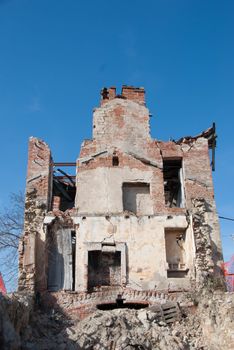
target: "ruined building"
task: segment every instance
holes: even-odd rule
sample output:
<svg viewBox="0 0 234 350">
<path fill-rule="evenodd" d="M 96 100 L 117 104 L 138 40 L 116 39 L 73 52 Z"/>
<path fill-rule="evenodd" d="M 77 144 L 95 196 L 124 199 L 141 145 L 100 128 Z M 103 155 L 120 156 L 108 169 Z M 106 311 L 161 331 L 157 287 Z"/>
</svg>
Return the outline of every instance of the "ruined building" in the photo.
<svg viewBox="0 0 234 350">
<path fill-rule="evenodd" d="M 56 305 L 70 312 L 93 308 L 97 303 L 114 300 L 119 293 L 130 302 L 135 300 L 153 303 L 161 298 L 168 298 L 172 295 L 193 288 L 194 284 L 205 283 L 206 278 L 219 275 L 222 254 L 218 218 L 215 205 L 211 166 L 214 166 L 214 155 L 211 164 L 209 153 L 214 152 L 215 144 L 215 131 L 213 127 L 195 137 L 185 137 L 177 141 L 162 142 L 151 138 L 149 124 L 150 114 L 145 105 L 145 92 L 143 88 L 123 86 L 121 94 L 117 95 L 114 87 L 102 89 L 100 107 L 95 109 L 93 115 L 93 138 L 83 142 L 77 163 L 54 163 L 48 144 L 32 136 L 29 141 L 29 150 L 25 208 L 25 221 L 24 232 L 19 251 L 19 290 L 32 290 L 44 303 Z M 67 175 L 67 166 L 76 168 L 76 175 Z"/>
</svg>

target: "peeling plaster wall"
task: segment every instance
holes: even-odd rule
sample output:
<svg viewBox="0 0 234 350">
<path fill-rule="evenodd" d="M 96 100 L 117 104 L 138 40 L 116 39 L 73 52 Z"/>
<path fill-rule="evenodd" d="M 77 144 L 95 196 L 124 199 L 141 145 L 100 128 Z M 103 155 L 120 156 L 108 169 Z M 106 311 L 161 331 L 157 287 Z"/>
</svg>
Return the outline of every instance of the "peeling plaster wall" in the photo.
<svg viewBox="0 0 234 350">
<path fill-rule="evenodd" d="M 76 230 L 76 242 L 75 291 L 86 292 L 88 287 L 88 252 L 95 249 L 101 251 L 103 242 L 111 245 L 113 250 L 121 252 L 121 286 L 138 290 L 163 290 L 172 291 L 188 289 L 191 285 L 191 279 L 200 283 L 200 277 L 205 272 L 220 275 L 219 265 L 222 260 L 222 250 L 220 238 L 218 217 L 216 212 L 207 138 L 203 137 L 188 139 L 182 142 L 164 142 L 150 139 L 149 112 L 144 103 L 144 88 L 123 87 L 122 94 L 117 96 L 114 88 L 104 91 L 100 107 L 94 110 L 93 125 L 93 140 L 84 140 L 77 163 L 76 191 L 75 207 L 64 213 L 55 208 L 51 213 L 52 177 L 52 161 L 49 148 L 42 140 L 31 138 L 29 144 L 29 156 L 26 195 L 25 223 L 24 234 L 20 247 L 20 268 L 19 289 L 30 289 L 42 292 L 47 289 L 48 267 L 48 249 L 47 245 L 51 232 L 56 235 L 60 229 L 70 235 L 71 230 Z M 185 278 L 167 278 L 168 266 L 166 256 L 165 233 L 168 228 L 186 231 L 184 260 L 188 272 Z M 182 161 L 182 177 L 183 207 L 169 207 L 165 206 L 163 167 L 163 159 L 178 159 Z M 123 211 L 123 183 L 137 184 L 142 183 L 149 185 L 149 195 L 136 215 L 128 211 Z M 128 200 L 135 196 L 132 192 Z M 68 283 L 71 285 L 71 275 Z M 200 199 L 206 201 L 201 204 Z"/>
<path fill-rule="evenodd" d="M 112 100 L 100 108 L 95 109 L 93 116 L 93 139 L 100 144 L 99 148 L 115 146 L 125 151 L 139 152 L 139 150 L 144 149 L 145 142 L 150 141 L 149 124 L 149 112 L 147 108 L 133 101 L 117 98 Z"/>
<path fill-rule="evenodd" d="M 165 142 L 152 140 L 149 135 L 149 117 L 141 118 L 145 113 L 149 113 L 143 105 L 127 100 L 113 98 L 94 111 L 94 139 L 87 141 L 82 145 L 77 176 L 77 184 L 76 207 L 79 215 L 119 215 L 123 214 L 123 183 L 143 182 L 150 184 L 150 203 L 140 215 L 159 215 L 164 216 L 187 215 L 191 222 L 194 211 L 194 200 L 198 198 L 205 198 L 210 209 L 206 211 L 206 223 L 212 227 L 210 234 L 212 247 L 213 259 L 215 266 L 214 273 L 219 273 L 218 266 L 222 260 L 220 234 L 217 215 L 215 206 L 213 186 L 209 155 L 208 143 L 207 139 L 202 137 L 179 144 L 175 142 Z M 183 207 L 165 207 L 163 169 L 163 159 L 182 159 L 182 179 Z M 187 238 L 185 248 L 194 257 L 196 252 L 193 244 L 187 243 Z M 193 259 L 190 268 L 190 274 L 195 275 L 195 260 Z M 113 166 L 112 156 L 118 157 L 118 166 Z M 154 252 L 146 265 L 154 265 Z M 178 278 L 173 281 L 173 286 L 182 284 Z M 155 220 L 155 231 L 161 230 Z M 157 237 L 156 241 L 161 250 L 162 244 Z M 147 235 L 146 241 L 150 246 L 151 239 Z M 162 273 L 158 265 L 158 276 Z M 148 280 L 153 279 L 152 275 L 148 275 Z M 143 227 L 142 231 L 147 231 L 148 227 Z M 129 238 L 125 237 L 127 245 Z M 149 268 L 144 266 L 144 271 Z M 136 247 L 133 248 L 135 255 Z M 145 252 L 141 255 L 145 257 Z M 165 255 L 163 259 L 165 265 Z M 130 261 L 130 266 L 134 264 Z M 150 251 L 151 247 L 146 248 Z"/>
<path fill-rule="evenodd" d="M 123 168 L 99 167 L 95 169 L 83 171 L 79 174 L 79 186 L 77 186 L 77 205 L 79 214 L 86 213 L 104 214 L 113 213 L 123 213 L 123 199 L 122 188 L 123 182 L 135 183 L 142 182 L 151 183 L 154 172 L 148 166 L 146 170 L 131 169 L 127 166 Z M 153 201 L 148 208 L 144 208 L 142 215 L 148 215 L 153 214 Z M 152 187 L 152 192 L 155 190 Z"/>
<path fill-rule="evenodd" d="M 166 219 L 166 217 L 156 216 L 151 217 L 145 216 L 138 218 L 134 216 L 127 218 L 123 216 L 111 216 L 111 218 L 88 216 L 85 219 L 81 217 L 74 218 L 75 223 L 80 226 L 77 230 L 77 235 L 80 239 L 77 241 L 76 270 L 76 291 L 87 291 L 87 278 L 88 268 L 86 264 L 87 260 L 87 248 L 86 244 L 89 242 L 100 243 L 110 240 L 114 242 L 126 242 L 127 277 L 126 286 L 138 290 L 156 289 L 161 290 L 170 288 L 170 290 L 188 288 L 189 284 L 189 277 L 193 276 L 193 268 L 194 254 L 192 229 L 189 225 L 185 216 L 177 216 L 171 219 Z M 186 263 L 190 270 L 187 278 L 178 279 L 174 278 L 167 279 L 167 269 L 165 243 L 165 228 L 170 228 L 168 227 L 187 229 L 186 233 L 188 238 L 187 248 L 189 252 Z"/>
<path fill-rule="evenodd" d="M 28 166 L 26 187 L 25 208 L 24 233 L 19 248 L 19 291 L 24 289 L 31 290 L 46 288 L 46 274 L 45 267 L 46 253 L 44 244 L 45 240 L 45 234 L 43 230 L 43 220 L 46 212 L 49 210 L 51 197 L 51 184 L 52 180 L 51 165 L 51 155 L 50 150 L 46 143 L 36 138 L 31 137 L 29 142 Z"/>
</svg>

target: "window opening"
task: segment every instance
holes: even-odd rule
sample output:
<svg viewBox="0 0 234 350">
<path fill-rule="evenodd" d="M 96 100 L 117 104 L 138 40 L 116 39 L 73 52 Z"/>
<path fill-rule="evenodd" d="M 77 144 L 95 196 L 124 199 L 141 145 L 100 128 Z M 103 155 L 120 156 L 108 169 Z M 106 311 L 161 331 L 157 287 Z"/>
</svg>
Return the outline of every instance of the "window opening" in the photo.
<svg viewBox="0 0 234 350">
<path fill-rule="evenodd" d="M 148 213 L 152 211 L 152 205 L 150 195 L 150 185 L 147 183 L 142 183 L 139 182 L 135 183 L 123 183 L 122 189 L 123 197 L 123 211 L 126 211 L 131 212 L 137 215 L 144 214 Z"/>
<path fill-rule="evenodd" d="M 112 159 L 112 165 L 115 166 L 119 166 L 119 160 L 118 156 L 113 156 Z"/>
<path fill-rule="evenodd" d="M 186 253 L 185 246 L 186 236 L 186 232 L 183 230 L 166 230 L 165 233 L 166 256 L 166 260 L 168 265 L 167 273 L 167 277 L 172 278 L 172 277 L 177 278 L 185 277 L 187 274 L 188 270 L 186 267 Z"/>
<path fill-rule="evenodd" d="M 73 208 L 75 199 L 76 191 L 75 176 L 73 175 L 69 175 L 64 171 L 58 168 L 54 168 L 53 177 L 53 194 L 52 209 L 55 210 L 55 209 L 63 211 Z"/>
<path fill-rule="evenodd" d="M 181 159 L 169 160 L 165 160 L 164 158 L 163 163 L 163 169 L 164 187 L 165 203 L 167 207 L 183 207 L 183 198 L 182 177 L 182 161 Z"/>
<path fill-rule="evenodd" d="M 107 286 L 121 286 L 121 251 L 111 252 L 104 252 L 97 250 L 93 251 L 88 251 L 88 289 L 91 290 L 96 287 Z"/>
</svg>

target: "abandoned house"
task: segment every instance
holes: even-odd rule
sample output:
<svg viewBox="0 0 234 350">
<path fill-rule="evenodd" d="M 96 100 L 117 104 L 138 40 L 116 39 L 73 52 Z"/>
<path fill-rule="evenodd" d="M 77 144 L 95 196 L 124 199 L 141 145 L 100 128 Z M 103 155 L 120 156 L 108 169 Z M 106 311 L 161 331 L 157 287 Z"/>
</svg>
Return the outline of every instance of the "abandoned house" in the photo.
<svg viewBox="0 0 234 350">
<path fill-rule="evenodd" d="M 216 211 L 212 178 L 212 171 L 216 138 L 214 125 L 199 135 L 166 142 L 151 138 L 149 124 L 150 114 L 145 105 L 145 89 L 123 85 L 121 94 L 117 94 L 114 87 L 102 89 L 100 107 L 95 108 L 93 115 L 93 139 L 82 142 L 80 154 L 76 162 L 66 163 L 54 162 L 48 144 L 32 136 L 29 141 L 29 150 L 25 205 L 25 218 L 24 231 L 19 250 L 19 290 L 31 290 L 48 300 L 50 295 L 63 308 L 65 304 L 76 310 L 85 302 L 95 304 L 104 295 L 110 299 L 119 291 L 129 299 L 134 298 L 147 300 L 161 293 L 167 294 L 188 290 L 193 282 L 197 283 L 208 276 L 219 274 L 222 257 L 218 217 Z M 67 169 L 74 169 L 73 174 L 69 173 Z"/>
</svg>

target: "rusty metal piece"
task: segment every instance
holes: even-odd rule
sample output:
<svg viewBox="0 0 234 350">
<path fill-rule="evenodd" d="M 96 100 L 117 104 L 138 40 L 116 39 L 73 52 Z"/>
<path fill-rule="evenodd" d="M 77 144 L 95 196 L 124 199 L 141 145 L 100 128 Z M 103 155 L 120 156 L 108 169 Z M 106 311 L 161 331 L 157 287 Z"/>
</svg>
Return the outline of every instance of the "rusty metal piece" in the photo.
<svg viewBox="0 0 234 350">
<path fill-rule="evenodd" d="M 57 169 L 57 171 L 59 171 L 61 173 L 71 182 L 72 186 L 75 186 L 75 182 L 74 182 L 72 177 L 62 170 L 61 169 Z"/>
<path fill-rule="evenodd" d="M 64 167 L 67 166 L 76 166 L 76 163 L 74 162 L 55 162 L 51 164 L 54 166 L 61 166 L 59 167 L 64 166 Z"/>
</svg>

